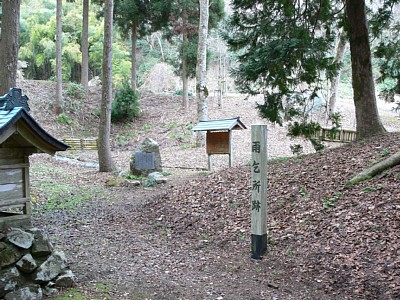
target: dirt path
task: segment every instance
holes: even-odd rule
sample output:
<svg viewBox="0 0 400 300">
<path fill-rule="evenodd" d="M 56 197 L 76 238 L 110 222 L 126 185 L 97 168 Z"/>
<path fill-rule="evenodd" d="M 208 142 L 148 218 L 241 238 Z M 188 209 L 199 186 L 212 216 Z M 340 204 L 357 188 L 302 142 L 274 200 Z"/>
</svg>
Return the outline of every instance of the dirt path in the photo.
<svg viewBox="0 0 400 300">
<path fill-rule="evenodd" d="M 32 163 L 54 172 L 44 174 L 39 178 L 33 178 L 32 186 L 34 190 L 39 189 L 43 181 L 69 182 L 72 193 L 78 184 L 82 190 L 84 184 L 96 186 L 95 198 L 82 205 L 69 210 L 57 209 L 50 211 L 38 209 L 34 216 L 35 226 L 43 228 L 51 235 L 55 245 L 66 252 L 71 268 L 77 276 L 79 293 L 86 295 L 91 299 L 102 299 L 108 295 L 113 299 L 275 299 L 283 292 L 286 299 L 290 299 L 291 289 L 289 283 L 285 285 L 284 278 L 280 277 L 279 291 L 276 284 L 277 274 L 272 275 L 268 262 L 251 260 L 248 236 L 244 232 L 242 240 L 228 240 L 222 244 L 216 244 L 206 236 L 192 239 L 183 238 L 164 227 L 144 222 L 140 210 L 140 205 L 158 197 L 169 187 L 182 183 L 182 177 L 171 177 L 168 184 L 152 188 L 139 187 L 134 189 L 122 186 L 110 187 L 105 184 L 109 175 L 99 174 L 95 170 L 65 163 L 47 157 L 37 156 Z M 60 171 L 67 167 L 68 173 Z"/>
</svg>

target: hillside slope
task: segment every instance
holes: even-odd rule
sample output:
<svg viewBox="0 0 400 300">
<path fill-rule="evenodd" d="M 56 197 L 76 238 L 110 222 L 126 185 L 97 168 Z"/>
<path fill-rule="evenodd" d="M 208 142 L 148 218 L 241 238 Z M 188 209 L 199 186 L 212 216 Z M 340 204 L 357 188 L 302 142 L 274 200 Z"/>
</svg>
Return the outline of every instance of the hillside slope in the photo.
<svg viewBox="0 0 400 300">
<path fill-rule="evenodd" d="M 309 155 L 279 163 L 271 163 L 269 170 L 268 222 L 269 232 L 269 248 L 264 258 L 267 265 L 280 265 L 283 273 L 278 281 L 294 283 L 298 281 L 317 290 L 317 294 L 310 293 L 311 299 L 316 299 L 318 294 L 325 294 L 330 299 L 400 299 L 400 165 L 370 180 L 348 189 L 344 188 L 345 183 L 356 173 L 373 162 L 400 150 L 400 134 L 389 134 L 385 136 L 356 143 L 321 153 Z M 186 239 L 198 241 L 206 237 L 221 251 L 235 252 L 237 247 L 243 247 L 241 240 L 245 234 L 247 241 L 250 224 L 250 170 L 246 167 L 239 167 L 201 177 L 179 186 L 170 188 L 162 197 L 148 202 L 146 211 L 142 213 L 143 220 L 149 220 L 172 230 L 174 239 Z"/>
</svg>

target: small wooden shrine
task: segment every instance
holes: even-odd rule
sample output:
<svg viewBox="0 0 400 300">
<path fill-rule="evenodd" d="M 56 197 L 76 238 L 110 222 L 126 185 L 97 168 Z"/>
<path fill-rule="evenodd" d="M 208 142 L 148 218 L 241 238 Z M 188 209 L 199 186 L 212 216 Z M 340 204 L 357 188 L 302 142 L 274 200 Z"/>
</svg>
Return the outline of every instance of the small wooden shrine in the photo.
<svg viewBox="0 0 400 300">
<path fill-rule="evenodd" d="M 238 130 L 247 129 L 245 125 L 240 121 L 240 117 L 236 117 L 234 118 L 225 119 L 217 120 L 201 121 L 191 130 L 196 131 L 206 131 L 206 152 L 208 155 L 208 170 L 211 170 L 211 155 L 216 154 L 229 154 L 229 167 L 232 167 L 233 161 L 233 153 L 232 130 Z"/>
<path fill-rule="evenodd" d="M 29 180 L 29 156 L 34 153 L 46 153 L 53 155 L 58 151 L 65 151 L 69 146 L 50 135 L 38 124 L 28 112 L 30 109 L 27 102 L 29 97 L 22 95 L 21 89 L 16 88 L 12 88 L 9 93 L 0 98 L 0 229 L 5 225 L 26 227 L 31 225 L 30 185 Z"/>
</svg>

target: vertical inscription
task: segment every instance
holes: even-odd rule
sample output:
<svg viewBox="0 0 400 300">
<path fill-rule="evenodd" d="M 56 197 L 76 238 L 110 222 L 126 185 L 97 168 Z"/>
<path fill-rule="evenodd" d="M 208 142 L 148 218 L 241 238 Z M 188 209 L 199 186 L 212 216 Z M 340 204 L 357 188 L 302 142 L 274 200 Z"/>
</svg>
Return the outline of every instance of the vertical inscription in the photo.
<svg viewBox="0 0 400 300">
<path fill-rule="evenodd" d="M 251 148 L 252 156 L 251 160 L 252 186 L 251 213 L 251 240 L 252 258 L 259 259 L 261 258 L 267 247 L 267 219 L 266 221 L 267 213 L 267 125 L 252 125 L 252 141 Z"/>
</svg>

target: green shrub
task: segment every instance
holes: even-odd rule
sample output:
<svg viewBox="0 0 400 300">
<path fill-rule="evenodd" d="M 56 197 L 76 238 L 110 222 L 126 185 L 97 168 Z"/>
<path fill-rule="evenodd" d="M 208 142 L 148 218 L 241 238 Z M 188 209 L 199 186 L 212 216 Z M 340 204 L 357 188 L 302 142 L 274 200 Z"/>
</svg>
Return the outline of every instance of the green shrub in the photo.
<svg viewBox="0 0 400 300">
<path fill-rule="evenodd" d="M 57 122 L 61 124 L 65 124 L 70 125 L 72 124 L 72 121 L 69 116 L 64 113 L 62 113 L 57 116 Z"/>
<path fill-rule="evenodd" d="M 183 90 L 179 90 L 175 91 L 175 94 L 178 95 L 183 95 Z M 193 96 L 193 93 L 189 91 L 188 94 L 188 96 Z"/>
<path fill-rule="evenodd" d="M 85 91 L 83 86 L 79 83 L 71 82 L 68 86 L 64 93 L 63 106 L 63 110 L 73 113 L 77 111 L 81 110 L 83 104 L 86 97 Z"/>
<path fill-rule="evenodd" d="M 65 95 L 71 98 L 75 98 L 79 100 L 84 100 L 86 95 L 84 87 L 79 83 L 71 82 L 70 82 L 68 87 L 65 92 Z"/>
<path fill-rule="evenodd" d="M 121 89 L 117 91 L 115 98 L 112 104 L 112 109 L 111 118 L 113 122 L 117 122 L 125 120 L 131 120 L 140 116 L 140 112 L 139 93 L 134 91 L 130 86 L 128 81 L 126 79 L 122 85 Z"/>
<path fill-rule="evenodd" d="M 296 122 L 291 123 L 288 128 L 289 132 L 288 135 L 291 137 L 303 137 L 307 139 L 311 142 L 313 146 L 316 151 L 320 151 L 324 149 L 324 145 L 321 142 L 316 136 L 317 132 L 321 130 L 321 126 L 317 123 L 312 121 L 310 122 L 300 122 L 294 121 Z"/>
</svg>

